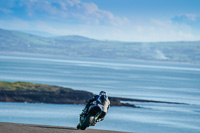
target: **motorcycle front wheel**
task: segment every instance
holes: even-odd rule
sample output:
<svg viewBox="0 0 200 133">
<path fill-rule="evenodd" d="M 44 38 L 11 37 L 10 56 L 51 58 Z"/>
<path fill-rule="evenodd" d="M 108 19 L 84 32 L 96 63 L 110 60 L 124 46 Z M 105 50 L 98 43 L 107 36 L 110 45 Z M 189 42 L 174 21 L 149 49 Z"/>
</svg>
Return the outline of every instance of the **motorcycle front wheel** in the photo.
<svg viewBox="0 0 200 133">
<path fill-rule="evenodd" d="M 94 116 L 93 116 L 89 114 L 84 120 L 84 121 L 77 125 L 77 129 L 78 128 L 82 130 L 85 130 L 86 128 L 90 126 L 90 125 L 93 121 L 94 120 Z"/>
</svg>

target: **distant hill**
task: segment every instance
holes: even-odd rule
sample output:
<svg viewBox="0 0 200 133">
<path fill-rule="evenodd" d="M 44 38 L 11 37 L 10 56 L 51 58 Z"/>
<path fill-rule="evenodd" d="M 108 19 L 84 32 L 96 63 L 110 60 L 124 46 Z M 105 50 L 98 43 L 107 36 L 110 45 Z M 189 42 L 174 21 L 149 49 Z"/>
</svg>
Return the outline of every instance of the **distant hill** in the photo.
<svg viewBox="0 0 200 133">
<path fill-rule="evenodd" d="M 200 41 L 188 42 L 150 42 L 146 43 L 142 42 L 129 42 L 111 41 L 107 41 L 97 40 L 80 36 L 70 36 L 48 37 L 44 37 L 30 34 L 16 31 L 12 31 L 0 29 L 0 52 L 19 53 L 43 54 L 64 56 L 73 57 L 85 57 L 115 59 L 121 59 L 140 60 L 157 61 L 174 62 L 195 63 L 200 64 Z"/>
<path fill-rule="evenodd" d="M 22 30 L 20 31 L 26 33 L 39 36 L 44 37 L 49 37 L 58 36 L 56 34 L 52 34 L 47 32 L 40 31 L 30 30 Z"/>
</svg>

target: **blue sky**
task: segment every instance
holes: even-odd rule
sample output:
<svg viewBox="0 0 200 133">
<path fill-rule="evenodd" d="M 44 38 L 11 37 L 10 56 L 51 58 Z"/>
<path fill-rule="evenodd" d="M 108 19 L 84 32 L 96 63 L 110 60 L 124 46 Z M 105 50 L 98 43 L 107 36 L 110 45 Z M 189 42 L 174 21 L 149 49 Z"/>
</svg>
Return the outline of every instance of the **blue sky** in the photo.
<svg viewBox="0 0 200 133">
<path fill-rule="evenodd" d="M 30 31 L 37 31 L 46 32 L 57 35 L 79 35 L 102 40 L 109 40 L 150 42 L 165 41 L 191 41 L 200 40 L 200 0 L 0 0 L 0 28 L 13 30 Z"/>
</svg>

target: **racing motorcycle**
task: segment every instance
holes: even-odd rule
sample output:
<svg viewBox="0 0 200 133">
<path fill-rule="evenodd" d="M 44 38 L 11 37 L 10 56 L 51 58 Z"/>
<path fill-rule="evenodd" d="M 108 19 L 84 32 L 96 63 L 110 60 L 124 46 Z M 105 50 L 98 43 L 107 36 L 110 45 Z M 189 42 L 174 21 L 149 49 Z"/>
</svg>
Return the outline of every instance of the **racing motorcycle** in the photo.
<svg viewBox="0 0 200 133">
<path fill-rule="evenodd" d="M 87 104 L 85 107 L 82 111 L 82 113 L 80 115 L 80 121 L 77 126 L 77 129 L 85 130 L 87 127 L 91 126 L 95 126 L 97 120 L 101 114 L 102 112 L 101 108 L 99 106 L 95 105 L 91 104 L 93 105 L 90 105 L 88 110 L 86 114 L 84 113 L 87 107 Z"/>
</svg>

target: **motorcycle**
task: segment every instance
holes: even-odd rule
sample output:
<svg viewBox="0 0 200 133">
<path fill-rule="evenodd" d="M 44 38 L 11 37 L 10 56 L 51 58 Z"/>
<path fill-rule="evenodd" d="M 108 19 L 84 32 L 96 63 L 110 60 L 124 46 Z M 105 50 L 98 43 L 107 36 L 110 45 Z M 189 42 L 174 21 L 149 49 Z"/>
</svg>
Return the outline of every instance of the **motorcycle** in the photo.
<svg viewBox="0 0 200 133">
<path fill-rule="evenodd" d="M 80 121 L 77 126 L 77 129 L 85 130 L 86 128 L 90 126 L 94 126 L 95 125 L 97 120 L 101 114 L 102 112 L 101 108 L 99 106 L 95 105 L 90 105 L 87 113 L 85 115 L 84 111 L 86 110 L 87 106 L 86 104 L 86 107 L 83 109 L 81 114 L 80 115 Z"/>
</svg>

